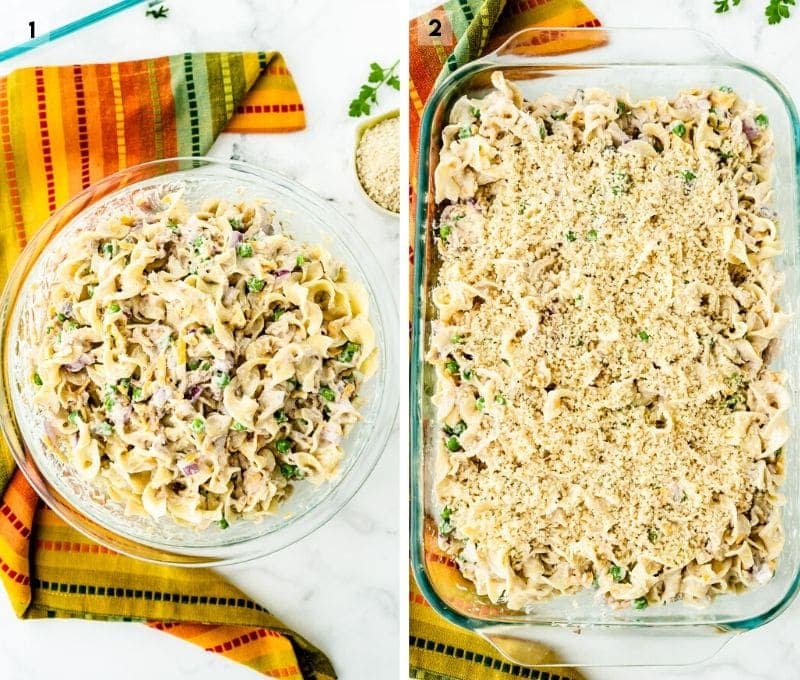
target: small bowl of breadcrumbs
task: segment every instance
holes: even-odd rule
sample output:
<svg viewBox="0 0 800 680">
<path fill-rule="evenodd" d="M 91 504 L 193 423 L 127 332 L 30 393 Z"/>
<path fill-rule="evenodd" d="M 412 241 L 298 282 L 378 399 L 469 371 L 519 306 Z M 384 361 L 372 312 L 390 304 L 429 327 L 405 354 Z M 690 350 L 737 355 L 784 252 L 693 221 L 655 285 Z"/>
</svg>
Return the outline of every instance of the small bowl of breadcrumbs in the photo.
<svg viewBox="0 0 800 680">
<path fill-rule="evenodd" d="M 399 215 L 400 199 L 400 139 L 399 110 L 394 110 L 371 118 L 363 123 L 357 128 L 354 161 L 356 177 L 359 185 L 369 202 L 382 211 L 393 216 Z"/>
</svg>

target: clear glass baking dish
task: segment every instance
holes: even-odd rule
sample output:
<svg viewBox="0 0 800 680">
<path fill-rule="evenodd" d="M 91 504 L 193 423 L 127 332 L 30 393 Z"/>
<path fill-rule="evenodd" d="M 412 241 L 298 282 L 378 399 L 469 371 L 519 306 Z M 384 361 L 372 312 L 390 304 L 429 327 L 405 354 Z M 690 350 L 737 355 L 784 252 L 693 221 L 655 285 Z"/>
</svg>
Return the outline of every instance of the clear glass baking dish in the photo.
<svg viewBox="0 0 800 680">
<path fill-rule="evenodd" d="M 436 89 L 426 107 L 421 125 L 416 223 L 410 380 L 411 546 L 414 573 L 421 590 L 435 610 L 450 621 L 483 635 L 510 659 L 521 664 L 542 666 L 673 665 L 695 663 L 710 657 L 737 634 L 761 626 L 781 613 L 796 595 L 800 581 L 800 459 L 797 455 L 798 369 L 800 362 L 800 335 L 796 318 L 785 329 L 781 353 L 774 365 L 788 371 L 793 404 L 789 420 L 793 434 L 787 445 L 784 520 L 786 543 L 773 580 L 746 594 L 717 597 L 708 608 L 696 609 L 679 602 L 643 610 L 614 610 L 596 602 L 591 593 L 555 598 L 525 614 L 505 609 L 478 595 L 437 546 L 430 481 L 438 427 L 431 399 L 435 376 L 424 360 L 433 309 L 428 296 L 436 279 L 437 257 L 431 234 L 437 210 L 434 200 L 432 171 L 437 161 L 442 131 L 453 103 L 464 94 L 478 98 L 490 90 L 489 75 L 499 69 L 530 98 L 549 92 L 561 96 L 580 88 L 596 86 L 638 97 L 677 94 L 681 89 L 725 84 L 765 107 L 776 142 L 774 205 L 779 214 L 785 251 L 777 263 L 787 277 L 780 304 L 790 313 L 795 313 L 800 289 L 800 267 L 798 261 L 798 170 L 800 125 L 795 107 L 783 87 L 767 74 L 728 55 L 703 33 L 670 29 L 549 29 L 529 29 L 518 33 L 496 51 L 455 71 Z"/>
<path fill-rule="evenodd" d="M 20 255 L 0 299 L 0 428 L 20 469 L 43 500 L 76 529 L 113 550 L 154 562 L 199 566 L 229 564 L 271 554 L 308 535 L 334 516 L 364 483 L 383 451 L 396 418 L 397 394 L 394 363 L 396 306 L 387 280 L 370 248 L 344 217 L 324 199 L 282 175 L 246 163 L 206 158 L 177 158 L 150 162 L 128 168 L 104 179 L 75 196 L 48 219 Z M 262 198 L 271 203 L 284 230 L 299 240 L 320 243 L 349 269 L 352 278 L 363 283 L 369 295 L 370 315 L 379 351 L 378 370 L 361 390 L 361 419 L 343 441 L 344 455 L 336 478 L 319 486 L 300 483 L 274 513 L 257 522 L 240 520 L 223 530 L 214 524 L 203 532 L 168 521 L 125 516 L 121 505 L 110 503 L 42 444 L 43 417 L 31 404 L 32 383 L 27 362 L 20 360 L 27 348 L 20 324 L 36 323 L 35 287 L 52 278 L 61 248 L 80 229 L 130 201 L 133 194 L 183 190 L 183 198 L 194 211 L 205 198 Z"/>
</svg>

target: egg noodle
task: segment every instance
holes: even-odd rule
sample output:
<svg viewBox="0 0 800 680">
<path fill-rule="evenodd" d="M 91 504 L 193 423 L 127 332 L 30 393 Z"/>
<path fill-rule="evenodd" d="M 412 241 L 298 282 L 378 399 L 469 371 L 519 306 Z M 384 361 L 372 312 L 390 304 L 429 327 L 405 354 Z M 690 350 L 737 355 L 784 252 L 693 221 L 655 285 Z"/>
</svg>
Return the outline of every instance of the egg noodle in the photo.
<svg viewBox="0 0 800 680">
<path fill-rule="evenodd" d="M 526 102 L 517 87 L 495 72 L 494 91 L 480 99 L 461 98 L 453 107 L 435 173 L 436 199 L 443 209 L 435 232 L 441 265 L 432 298 L 439 317 L 433 321 L 428 359 L 436 368 L 435 402 L 442 427 L 435 467 L 435 494 L 441 516 L 440 541 L 480 593 L 519 611 L 551 596 L 593 589 L 613 606 L 642 608 L 679 599 L 702 606 L 714 595 L 752 588 L 771 579 L 784 542 L 780 511 L 789 400 L 784 374 L 768 368 L 787 317 L 775 302 L 783 281 L 772 260 L 781 250 L 770 179 L 774 145 L 767 115 L 726 87 L 636 101 L 598 89 L 579 90 L 568 99 L 547 95 Z"/>
<path fill-rule="evenodd" d="M 262 201 L 206 200 L 199 211 L 191 212 L 179 191 L 156 198 L 141 197 L 130 212 L 116 214 L 79 232 L 66 245 L 53 284 L 43 290 L 47 321 L 30 330 L 35 401 L 46 412 L 48 443 L 85 478 L 131 514 L 166 517 L 201 529 L 216 520 L 224 527 L 236 517 L 255 518 L 274 511 L 298 480 L 318 484 L 334 476 L 343 454 L 341 440 L 360 416 L 354 404 L 361 384 L 375 369 L 377 354 L 364 286 L 348 279 L 347 270 L 319 245 L 299 243 L 280 231 L 273 211 Z"/>
</svg>

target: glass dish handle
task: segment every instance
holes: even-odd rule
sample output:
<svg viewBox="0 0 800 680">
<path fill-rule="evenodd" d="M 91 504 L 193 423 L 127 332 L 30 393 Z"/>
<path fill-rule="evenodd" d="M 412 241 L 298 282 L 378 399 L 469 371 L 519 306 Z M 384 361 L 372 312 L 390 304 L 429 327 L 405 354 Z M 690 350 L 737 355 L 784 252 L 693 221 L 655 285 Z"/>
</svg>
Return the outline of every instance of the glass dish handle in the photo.
<svg viewBox="0 0 800 680">
<path fill-rule="evenodd" d="M 496 49 L 478 61 L 501 66 L 518 64 L 521 58 L 530 64 L 530 57 L 538 57 L 548 64 L 612 65 L 616 64 L 628 66 L 638 64 L 693 64 L 730 63 L 735 60 L 710 36 L 703 32 L 690 29 L 664 28 L 614 28 L 591 27 L 587 28 L 528 28 L 515 33 Z"/>
<path fill-rule="evenodd" d="M 477 631 L 508 660 L 520 666 L 551 667 L 561 666 L 596 667 L 621 666 L 681 666 L 697 664 L 711 659 L 740 632 L 709 627 L 703 631 L 694 628 L 690 632 L 684 627 L 645 629 L 623 631 L 584 627 L 567 628 L 555 627 L 539 627 L 523 630 L 518 627 L 499 625 Z"/>
</svg>

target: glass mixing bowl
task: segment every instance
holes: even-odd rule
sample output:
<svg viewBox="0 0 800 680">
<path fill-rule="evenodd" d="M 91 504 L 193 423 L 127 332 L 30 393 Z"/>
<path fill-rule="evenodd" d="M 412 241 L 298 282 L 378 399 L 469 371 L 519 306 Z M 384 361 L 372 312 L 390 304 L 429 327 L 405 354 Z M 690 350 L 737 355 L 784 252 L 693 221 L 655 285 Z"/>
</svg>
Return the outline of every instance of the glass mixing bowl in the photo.
<svg viewBox="0 0 800 680">
<path fill-rule="evenodd" d="M 203 158 L 178 158 L 149 162 L 120 171 L 83 191 L 54 213 L 25 248 L 9 277 L 0 302 L 0 425 L 18 466 L 43 500 L 68 523 L 95 541 L 121 553 L 157 562 L 198 566 L 238 562 L 275 552 L 308 535 L 337 513 L 365 481 L 383 451 L 397 413 L 397 386 L 390 360 L 394 351 L 396 305 L 388 282 L 373 252 L 355 229 L 329 203 L 306 188 L 274 172 L 243 163 Z M 344 455 L 337 478 L 319 486 L 301 482 L 275 512 L 259 521 L 239 520 L 224 530 L 215 525 L 201 532 L 167 520 L 125 516 L 121 507 L 109 501 L 42 444 L 43 416 L 32 404 L 32 383 L 24 356 L 25 340 L 20 333 L 21 320 L 35 321 L 40 311 L 30 304 L 32 288 L 52 277 L 55 269 L 54 252 L 86 223 L 127 202 L 135 193 L 182 189 L 190 208 L 198 208 L 203 198 L 262 198 L 270 202 L 286 232 L 301 241 L 321 243 L 333 256 L 347 265 L 353 278 L 364 283 L 370 298 L 370 314 L 380 355 L 377 373 L 362 387 L 362 419 L 343 442 Z"/>
<path fill-rule="evenodd" d="M 573 29 L 552 28 L 522 30 L 494 52 L 455 71 L 435 90 L 424 111 L 420 137 L 414 271 L 410 411 L 412 562 L 418 585 L 433 608 L 446 619 L 483 635 L 510 659 L 528 666 L 686 665 L 710 657 L 735 635 L 765 624 L 786 609 L 800 588 L 800 456 L 798 450 L 800 329 L 795 315 L 800 287 L 798 180 L 800 161 L 800 124 L 794 104 L 782 86 L 765 73 L 730 56 L 703 33 L 672 29 Z M 640 610 L 629 608 L 615 610 L 597 602 L 591 593 L 553 598 L 524 612 L 510 611 L 476 594 L 473 584 L 461 577 L 454 563 L 438 549 L 432 478 L 439 428 L 431 397 L 435 384 L 434 370 L 425 361 L 431 320 L 436 316 L 429 295 L 435 283 L 438 261 L 432 229 L 438 210 L 434 202 L 433 174 L 450 109 L 460 96 L 482 97 L 491 89 L 490 74 L 499 70 L 531 99 L 546 93 L 564 96 L 578 88 L 599 87 L 637 97 L 674 96 L 683 89 L 729 85 L 744 97 L 758 102 L 766 110 L 775 139 L 774 206 L 779 213 L 784 252 L 775 262 L 786 278 L 779 304 L 794 317 L 784 331 L 780 355 L 773 365 L 789 374 L 791 438 L 785 447 L 786 479 L 783 486 L 785 543 L 774 577 L 761 587 L 739 595 L 717 596 L 707 608 L 693 608 L 681 602 Z"/>
</svg>

